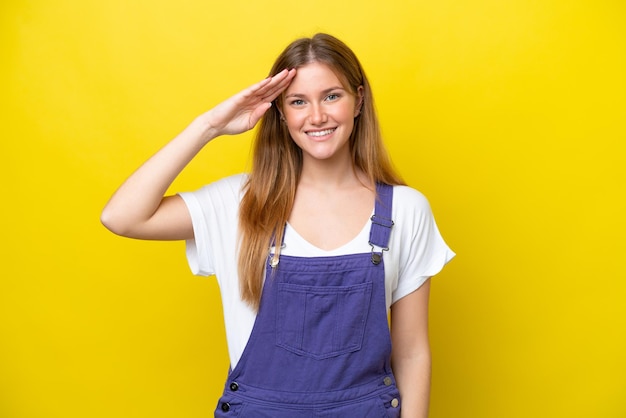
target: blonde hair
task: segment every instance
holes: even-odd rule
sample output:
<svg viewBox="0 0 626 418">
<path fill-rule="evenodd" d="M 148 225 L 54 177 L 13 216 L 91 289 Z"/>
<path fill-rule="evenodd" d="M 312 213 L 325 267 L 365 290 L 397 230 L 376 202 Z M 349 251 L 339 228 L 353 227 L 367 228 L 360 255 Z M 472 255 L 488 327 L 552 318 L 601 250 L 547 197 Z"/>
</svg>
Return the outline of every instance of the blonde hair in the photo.
<svg viewBox="0 0 626 418">
<path fill-rule="evenodd" d="M 252 169 L 245 187 L 245 192 L 240 206 L 239 221 L 240 241 L 238 263 L 241 297 L 256 310 L 260 305 L 265 265 L 272 239 L 280 243 L 293 205 L 302 167 L 302 152 L 290 137 L 286 124 L 282 123 L 280 109 L 283 100 L 280 96 L 260 121 L 254 144 Z M 354 167 L 367 175 L 371 183 L 404 184 L 394 170 L 384 146 L 375 110 L 371 87 L 356 56 L 343 42 L 332 36 L 320 33 L 310 38 L 303 38 L 293 41 L 278 57 L 270 72 L 271 77 L 286 68 L 297 68 L 313 62 L 322 63 L 329 66 L 345 84 L 345 88 L 355 95 L 362 85 L 362 104 L 360 114 L 356 117 L 349 143 Z"/>
</svg>

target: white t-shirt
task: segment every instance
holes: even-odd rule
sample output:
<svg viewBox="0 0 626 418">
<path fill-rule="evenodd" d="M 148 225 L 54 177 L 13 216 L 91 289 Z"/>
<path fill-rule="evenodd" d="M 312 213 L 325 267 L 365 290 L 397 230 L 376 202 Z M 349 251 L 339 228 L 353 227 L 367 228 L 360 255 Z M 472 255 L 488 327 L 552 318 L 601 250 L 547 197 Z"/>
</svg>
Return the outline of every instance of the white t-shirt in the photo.
<svg viewBox="0 0 626 418">
<path fill-rule="evenodd" d="M 186 242 L 186 253 L 189 265 L 194 274 L 203 276 L 216 275 L 220 287 L 229 353 L 232 369 L 236 366 L 248 341 L 257 315 L 240 297 L 237 267 L 237 241 L 239 204 L 243 194 L 241 189 L 247 178 L 244 173 L 222 179 L 195 191 L 180 194 L 187 206 L 191 216 L 195 238 Z M 392 217 L 394 224 L 390 235 L 389 250 L 384 252 L 385 282 L 387 309 L 396 301 L 418 289 L 428 278 L 438 273 L 455 255 L 446 244 L 440 235 L 427 200 L 421 193 L 407 186 L 394 186 Z M 318 248 L 304 240 L 289 224 L 285 231 L 283 255 L 312 257 L 341 255 L 372 252 L 368 242 L 371 223 L 369 219 L 357 237 L 338 249 L 327 251 Z"/>
</svg>

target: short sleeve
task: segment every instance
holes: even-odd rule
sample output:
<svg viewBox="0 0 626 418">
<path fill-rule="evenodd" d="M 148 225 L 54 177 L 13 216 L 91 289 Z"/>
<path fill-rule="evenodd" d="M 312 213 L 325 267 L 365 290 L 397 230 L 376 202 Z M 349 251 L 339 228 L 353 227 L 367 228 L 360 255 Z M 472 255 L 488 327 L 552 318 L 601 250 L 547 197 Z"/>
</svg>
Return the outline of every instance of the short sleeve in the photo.
<svg viewBox="0 0 626 418">
<path fill-rule="evenodd" d="M 192 221 L 194 238 L 186 241 L 186 254 L 189 266 L 193 274 L 204 276 L 216 274 L 227 263 L 232 263 L 235 257 L 239 203 L 241 195 L 241 189 L 246 177 L 242 175 L 228 177 L 203 187 L 197 191 L 179 193 L 188 208 Z"/>
<path fill-rule="evenodd" d="M 429 278 L 439 273 L 446 264 L 456 255 L 448 246 L 441 235 L 436 223 L 429 203 L 425 196 L 416 190 L 405 186 L 395 186 L 394 191 L 394 244 L 397 248 L 397 284 L 392 292 L 391 304 L 416 290 Z"/>
</svg>

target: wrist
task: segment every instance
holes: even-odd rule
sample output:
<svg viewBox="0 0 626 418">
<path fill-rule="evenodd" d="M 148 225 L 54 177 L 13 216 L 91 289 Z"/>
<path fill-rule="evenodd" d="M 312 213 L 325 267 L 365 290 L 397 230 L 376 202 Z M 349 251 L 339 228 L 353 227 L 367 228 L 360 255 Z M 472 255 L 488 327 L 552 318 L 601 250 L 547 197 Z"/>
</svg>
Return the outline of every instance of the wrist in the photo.
<svg viewBox="0 0 626 418">
<path fill-rule="evenodd" d="M 206 113 L 195 118 L 192 122 L 187 129 L 195 136 L 201 141 L 201 145 L 205 145 L 212 140 L 220 135 L 219 131 L 214 127 L 212 126 Z"/>
</svg>

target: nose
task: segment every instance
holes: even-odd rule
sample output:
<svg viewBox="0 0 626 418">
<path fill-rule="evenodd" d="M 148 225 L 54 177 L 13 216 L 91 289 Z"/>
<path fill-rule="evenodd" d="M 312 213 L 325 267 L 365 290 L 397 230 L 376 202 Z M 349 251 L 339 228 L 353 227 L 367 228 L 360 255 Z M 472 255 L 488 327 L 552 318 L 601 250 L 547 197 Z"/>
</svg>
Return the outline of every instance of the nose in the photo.
<svg viewBox="0 0 626 418">
<path fill-rule="evenodd" d="M 327 119 L 327 116 L 323 108 L 320 104 L 315 103 L 311 106 L 310 111 L 310 113 L 309 117 L 311 125 L 319 125 L 325 123 Z"/>
</svg>

